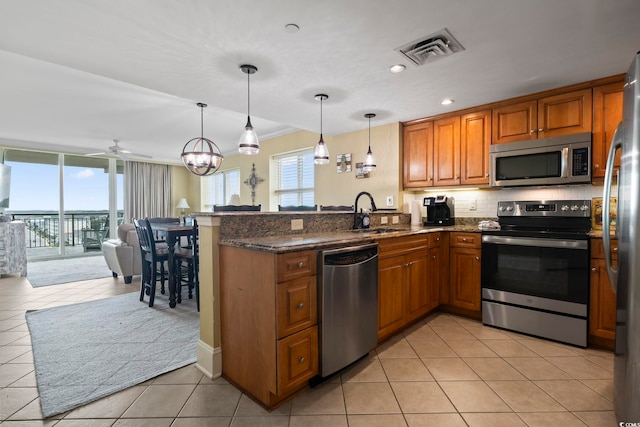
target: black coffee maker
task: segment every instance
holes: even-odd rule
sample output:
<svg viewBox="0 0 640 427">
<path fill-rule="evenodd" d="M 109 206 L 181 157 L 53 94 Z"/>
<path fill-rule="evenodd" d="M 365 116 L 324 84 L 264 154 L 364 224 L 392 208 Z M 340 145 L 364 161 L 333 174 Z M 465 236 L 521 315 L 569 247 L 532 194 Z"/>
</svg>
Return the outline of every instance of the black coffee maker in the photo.
<svg viewBox="0 0 640 427">
<path fill-rule="evenodd" d="M 424 224 L 426 226 L 445 226 L 454 225 L 454 219 L 453 198 L 442 195 L 438 195 L 435 197 L 425 197 L 423 200 L 423 204 L 426 208 L 427 215 Z"/>
</svg>

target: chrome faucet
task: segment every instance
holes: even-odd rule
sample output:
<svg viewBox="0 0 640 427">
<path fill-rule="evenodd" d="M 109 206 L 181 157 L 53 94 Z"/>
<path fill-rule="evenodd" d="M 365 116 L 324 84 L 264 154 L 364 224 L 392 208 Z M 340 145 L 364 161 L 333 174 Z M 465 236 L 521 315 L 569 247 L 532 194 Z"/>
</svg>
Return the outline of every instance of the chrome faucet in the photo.
<svg viewBox="0 0 640 427">
<path fill-rule="evenodd" d="M 353 229 L 363 228 L 362 217 L 363 219 L 363 214 L 358 212 L 358 204 L 359 198 L 363 195 L 368 196 L 371 202 L 371 210 L 372 212 L 377 210 L 374 200 L 370 193 L 362 191 L 356 197 L 354 204 L 354 220 Z"/>
</svg>

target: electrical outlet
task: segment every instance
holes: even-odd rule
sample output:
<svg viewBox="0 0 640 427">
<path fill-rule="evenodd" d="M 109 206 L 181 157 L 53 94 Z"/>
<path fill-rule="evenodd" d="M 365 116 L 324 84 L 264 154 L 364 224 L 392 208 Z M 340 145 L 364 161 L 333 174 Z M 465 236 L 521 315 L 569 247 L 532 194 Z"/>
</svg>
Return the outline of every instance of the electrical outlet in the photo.
<svg viewBox="0 0 640 427">
<path fill-rule="evenodd" d="M 302 230 L 303 228 L 303 219 L 295 219 L 291 220 L 291 230 Z"/>
<path fill-rule="evenodd" d="M 385 216 L 384 216 L 380 218 L 380 221 L 381 225 L 384 225 L 388 223 L 388 218 Z"/>
<path fill-rule="evenodd" d="M 386 199 L 386 206 L 389 207 L 393 206 L 393 196 L 387 196 Z"/>
<path fill-rule="evenodd" d="M 477 210 L 477 200 L 473 199 L 471 201 L 470 199 L 469 209 L 470 211 L 474 211 Z"/>
<path fill-rule="evenodd" d="M 392 216 L 392 223 L 394 224 L 398 224 L 399 222 L 399 216 L 394 216 L 396 215 Z"/>
</svg>

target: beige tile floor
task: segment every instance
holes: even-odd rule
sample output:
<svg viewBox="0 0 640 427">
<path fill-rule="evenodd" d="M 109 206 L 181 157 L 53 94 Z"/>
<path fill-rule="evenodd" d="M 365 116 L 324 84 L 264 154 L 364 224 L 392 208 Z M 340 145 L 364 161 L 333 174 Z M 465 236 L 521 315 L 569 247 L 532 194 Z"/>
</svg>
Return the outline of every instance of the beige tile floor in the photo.
<svg viewBox="0 0 640 427">
<path fill-rule="evenodd" d="M 102 298 L 138 290 L 139 280 L 130 285 L 110 278 L 33 289 L 25 279 L 10 274 L 0 279 L 0 420 L 1 426 L 160 426 L 190 427 L 201 426 L 353 426 L 585 426 L 616 426 L 612 408 L 613 355 L 609 352 L 576 348 L 482 326 L 479 322 L 445 314 L 436 314 L 386 342 L 364 359 L 270 413 L 264 410 L 223 379 L 208 380 L 192 365 L 161 376 L 66 413 L 44 420 L 41 415 L 35 378 L 29 333 L 25 320 L 25 311 Z"/>
</svg>

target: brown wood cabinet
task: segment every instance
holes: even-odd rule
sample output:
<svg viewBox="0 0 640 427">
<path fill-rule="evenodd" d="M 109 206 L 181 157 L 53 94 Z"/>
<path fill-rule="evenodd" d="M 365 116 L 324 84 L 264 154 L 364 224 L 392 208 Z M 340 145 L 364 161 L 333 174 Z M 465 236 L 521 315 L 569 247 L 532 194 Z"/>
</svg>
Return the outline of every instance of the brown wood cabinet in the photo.
<svg viewBox="0 0 640 427">
<path fill-rule="evenodd" d="M 592 178 L 603 178 L 606 171 L 606 164 L 609 150 L 615 130 L 622 119 L 623 95 L 623 89 L 624 81 L 593 87 L 593 124 L 592 147 Z M 620 162 L 620 153 L 618 152 L 615 161 L 614 168 L 619 170 Z"/>
<path fill-rule="evenodd" d="M 615 338 L 616 314 L 616 295 L 612 290 L 606 269 L 602 239 L 591 239 L 591 266 L 590 289 L 589 330 L 589 343 L 608 348 L 613 349 Z M 612 257 L 614 262 L 617 261 L 617 241 L 612 240 Z"/>
<path fill-rule="evenodd" d="M 404 188 L 421 188 L 435 186 L 444 186 L 489 184 L 489 149 L 491 142 L 491 110 L 485 110 L 458 116 L 449 117 L 438 120 L 410 125 L 404 128 L 403 154 Z"/>
<path fill-rule="evenodd" d="M 454 307 L 476 312 L 479 312 L 481 308 L 481 279 L 480 275 L 481 271 L 481 233 L 452 232 L 450 235 L 450 251 L 449 255 L 450 263 L 450 277 L 449 304 Z"/>
<path fill-rule="evenodd" d="M 592 92 L 590 88 L 570 92 L 557 94 L 529 101 L 521 101 L 499 107 L 493 108 L 493 134 L 492 143 L 496 144 L 514 142 L 532 139 L 544 138 L 592 131 Z"/>
<path fill-rule="evenodd" d="M 438 264 L 436 271 L 432 270 L 435 260 L 439 259 L 437 255 L 440 250 L 441 233 L 432 233 L 439 235 L 417 235 L 397 238 L 383 239 L 379 241 L 378 300 L 378 339 L 381 340 L 393 334 L 411 322 L 423 316 L 439 304 L 439 291 L 441 276 L 439 272 L 441 268 Z M 434 247 L 430 249 L 430 237 Z"/>
<path fill-rule="evenodd" d="M 461 178 L 460 183 L 463 185 L 480 185 L 489 183 L 489 153 L 491 142 L 492 117 L 490 109 L 466 114 L 461 116 L 460 147 L 460 164 Z"/>
<path fill-rule="evenodd" d="M 456 116 L 434 121 L 434 153 L 433 158 L 434 180 L 434 186 L 440 186 L 459 185 L 461 181 L 460 178 L 460 117 Z"/>
<path fill-rule="evenodd" d="M 433 122 L 422 123 L 405 127 L 403 131 L 403 184 L 404 188 L 419 188 L 433 186 Z"/>
<path fill-rule="evenodd" d="M 317 316 L 317 251 L 303 251 L 277 254 L 222 245 L 220 249 L 220 315 L 223 376 L 268 408 L 273 407 L 307 385 L 310 378 L 317 375 L 319 363 Z"/>
</svg>

